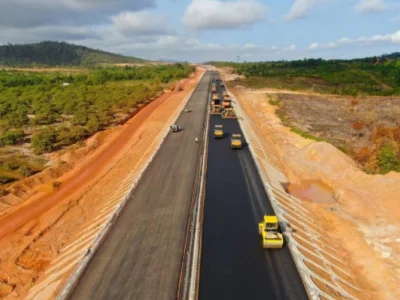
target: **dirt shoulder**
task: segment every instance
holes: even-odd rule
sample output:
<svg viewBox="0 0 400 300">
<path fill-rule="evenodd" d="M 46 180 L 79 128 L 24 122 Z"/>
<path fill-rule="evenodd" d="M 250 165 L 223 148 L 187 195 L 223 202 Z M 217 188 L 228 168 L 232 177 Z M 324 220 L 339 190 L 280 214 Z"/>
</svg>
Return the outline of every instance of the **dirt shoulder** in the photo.
<svg viewBox="0 0 400 300">
<path fill-rule="evenodd" d="M 149 104 L 124 125 L 113 128 L 96 135 L 86 142 L 84 147 L 67 152 L 55 159 L 59 163 L 45 171 L 42 178 L 37 178 L 32 183 L 26 182 L 22 188 L 24 194 L 23 201 L 15 201 L 11 209 L 0 220 L 1 227 L 0 254 L 0 297 L 7 299 L 27 298 L 48 299 L 58 290 L 77 262 L 83 249 L 92 243 L 110 214 L 128 191 L 127 177 L 133 180 L 144 170 L 146 160 L 152 155 L 161 139 L 160 134 L 178 111 L 186 97 L 197 83 L 204 71 L 198 68 L 194 76 L 182 82 L 183 90 L 166 93 Z M 54 179 L 61 184 L 59 188 L 53 190 Z M 75 243 L 78 239 L 80 243 Z"/>
<path fill-rule="evenodd" d="M 325 249 L 331 249 L 331 254 L 325 258 L 336 255 L 340 257 L 341 268 L 346 271 L 339 278 L 348 278 L 346 284 L 342 282 L 337 285 L 338 290 L 343 289 L 347 293 L 361 299 L 396 299 L 400 297 L 400 289 L 398 283 L 400 279 L 400 246 L 399 242 L 400 232 L 400 210 L 398 206 L 400 191 L 400 174 L 392 172 L 386 175 L 369 175 L 364 173 L 352 159 L 328 143 L 303 138 L 281 124 L 281 120 L 276 115 L 277 106 L 269 104 L 270 99 L 265 92 L 254 91 L 238 88 L 232 90 L 249 116 L 259 135 L 258 138 L 276 155 L 270 164 L 281 170 L 288 182 L 275 182 L 283 191 L 288 184 L 302 184 L 308 181 L 321 182 L 331 191 L 336 202 L 328 204 L 298 200 L 301 205 L 290 220 L 294 227 L 303 228 L 310 221 L 309 227 L 322 234 L 320 240 L 305 246 L 314 251 L 313 246 L 324 240 Z M 338 277 L 330 277 L 336 263 L 328 268 L 329 273 L 321 270 L 319 275 L 338 283 Z M 304 112 L 309 105 L 306 99 L 292 96 L 288 98 L 305 107 Z M 279 199 L 281 206 L 287 200 L 286 214 L 295 207 L 291 205 L 289 197 Z M 308 219 L 306 223 L 302 218 L 296 219 L 301 210 Z M 326 118 L 319 116 L 314 123 L 326 122 Z M 319 264 L 326 266 L 328 262 L 320 260 Z M 307 114 L 315 113 L 316 108 Z M 334 292 L 325 286 L 326 291 Z M 335 271 L 336 275 L 342 272 Z M 280 192 L 276 195 L 284 195 Z M 315 270 L 315 266 L 309 265 Z M 318 264 L 318 260 L 313 261 Z"/>
</svg>

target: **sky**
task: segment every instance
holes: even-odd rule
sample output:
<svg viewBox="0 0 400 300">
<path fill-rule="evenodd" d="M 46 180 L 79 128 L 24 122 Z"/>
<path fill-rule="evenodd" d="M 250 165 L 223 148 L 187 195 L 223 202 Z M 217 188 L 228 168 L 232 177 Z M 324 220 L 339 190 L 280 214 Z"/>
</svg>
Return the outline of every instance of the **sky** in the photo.
<svg viewBox="0 0 400 300">
<path fill-rule="evenodd" d="M 64 41 L 117 53 L 153 60 L 166 59 L 199 62 L 214 60 L 235 61 L 256 61 L 287 60 L 309 58 L 338 58 L 342 59 L 371 56 L 400 51 L 400 0 L 145 0 L 0 0 L 0 44 L 37 42 L 45 40 Z"/>
</svg>

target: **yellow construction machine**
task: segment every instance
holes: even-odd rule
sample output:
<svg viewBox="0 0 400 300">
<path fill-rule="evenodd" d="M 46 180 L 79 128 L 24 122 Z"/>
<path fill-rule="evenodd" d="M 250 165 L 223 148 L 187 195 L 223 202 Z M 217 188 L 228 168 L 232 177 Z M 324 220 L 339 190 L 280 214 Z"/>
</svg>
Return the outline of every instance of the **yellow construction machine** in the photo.
<svg viewBox="0 0 400 300">
<path fill-rule="evenodd" d="M 224 137 L 223 126 L 224 125 L 215 125 L 214 130 L 214 138 L 222 138 Z"/>
<path fill-rule="evenodd" d="M 283 239 L 282 233 L 279 232 L 279 224 L 278 219 L 276 216 L 264 215 L 263 221 L 259 223 L 259 233 L 261 237 L 262 242 L 262 246 L 264 249 L 273 248 L 282 248 L 284 240 Z"/>
<path fill-rule="evenodd" d="M 234 149 L 241 149 L 242 147 L 242 145 L 241 134 L 232 134 L 231 139 L 231 148 Z"/>
</svg>

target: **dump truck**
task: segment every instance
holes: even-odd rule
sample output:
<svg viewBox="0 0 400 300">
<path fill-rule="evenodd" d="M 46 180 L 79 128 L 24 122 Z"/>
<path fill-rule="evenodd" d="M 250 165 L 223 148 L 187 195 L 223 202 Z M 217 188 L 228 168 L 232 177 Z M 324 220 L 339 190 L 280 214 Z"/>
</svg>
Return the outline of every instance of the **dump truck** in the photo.
<svg viewBox="0 0 400 300">
<path fill-rule="evenodd" d="M 174 124 L 170 126 L 171 131 L 174 132 L 179 132 L 181 129 L 182 128 L 178 125 Z"/>
<path fill-rule="evenodd" d="M 264 249 L 275 248 L 282 248 L 283 246 L 284 241 L 282 233 L 279 232 L 279 222 L 277 217 L 275 216 L 268 215 L 264 215 L 263 219 L 259 224 L 259 235 L 261 236 L 261 240 L 262 246 Z"/>
<path fill-rule="evenodd" d="M 242 147 L 242 145 L 241 134 L 232 134 L 231 139 L 231 148 L 234 149 L 241 149 Z"/>
<path fill-rule="evenodd" d="M 214 130 L 214 138 L 222 138 L 224 137 L 223 126 L 224 125 L 215 125 Z"/>
</svg>

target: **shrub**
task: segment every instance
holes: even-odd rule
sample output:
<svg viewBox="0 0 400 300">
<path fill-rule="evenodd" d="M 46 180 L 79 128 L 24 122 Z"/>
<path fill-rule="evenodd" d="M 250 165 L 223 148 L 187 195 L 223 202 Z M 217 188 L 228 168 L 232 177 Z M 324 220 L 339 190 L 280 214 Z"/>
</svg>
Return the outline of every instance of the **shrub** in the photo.
<svg viewBox="0 0 400 300">
<path fill-rule="evenodd" d="M 13 130 L 11 131 L 3 133 L 5 134 L 0 135 L 0 146 L 9 145 L 13 145 L 18 143 L 22 141 L 22 140 L 25 135 L 23 130 Z"/>
<path fill-rule="evenodd" d="M 13 168 L 12 164 L 6 161 L 7 162 L 2 163 L 3 168 L 8 171 L 14 170 L 13 169 Z"/>
<path fill-rule="evenodd" d="M 85 128 L 82 126 L 73 126 L 69 128 L 65 127 L 61 127 L 57 132 L 56 138 L 57 144 L 57 146 L 67 146 L 75 143 L 82 140 L 83 138 L 87 136 L 87 132 Z"/>
<path fill-rule="evenodd" d="M 36 154 L 41 154 L 52 151 L 54 148 L 54 144 L 56 141 L 56 131 L 52 128 L 47 128 L 33 135 L 32 140 L 32 144 L 33 152 Z"/>
<path fill-rule="evenodd" d="M 28 167 L 24 165 L 22 165 L 18 168 L 17 172 L 21 175 L 26 178 L 27 177 L 29 177 L 33 173 L 31 169 Z"/>
<path fill-rule="evenodd" d="M 89 134 L 93 134 L 100 130 L 100 126 L 99 122 L 95 116 L 91 116 L 89 120 L 86 125 L 86 128 L 89 133 Z"/>
<path fill-rule="evenodd" d="M 269 99 L 269 104 L 276 106 L 279 106 L 280 105 L 280 101 L 278 100 L 279 99 L 275 100 L 272 98 Z"/>
<path fill-rule="evenodd" d="M 400 158 L 399 154 L 395 152 L 395 149 L 392 143 L 388 142 L 382 146 L 379 151 L 378 156 L 378 160 L 381 174 L 385 174 L 391 171 L 400 171 Z"/>
</svg>

